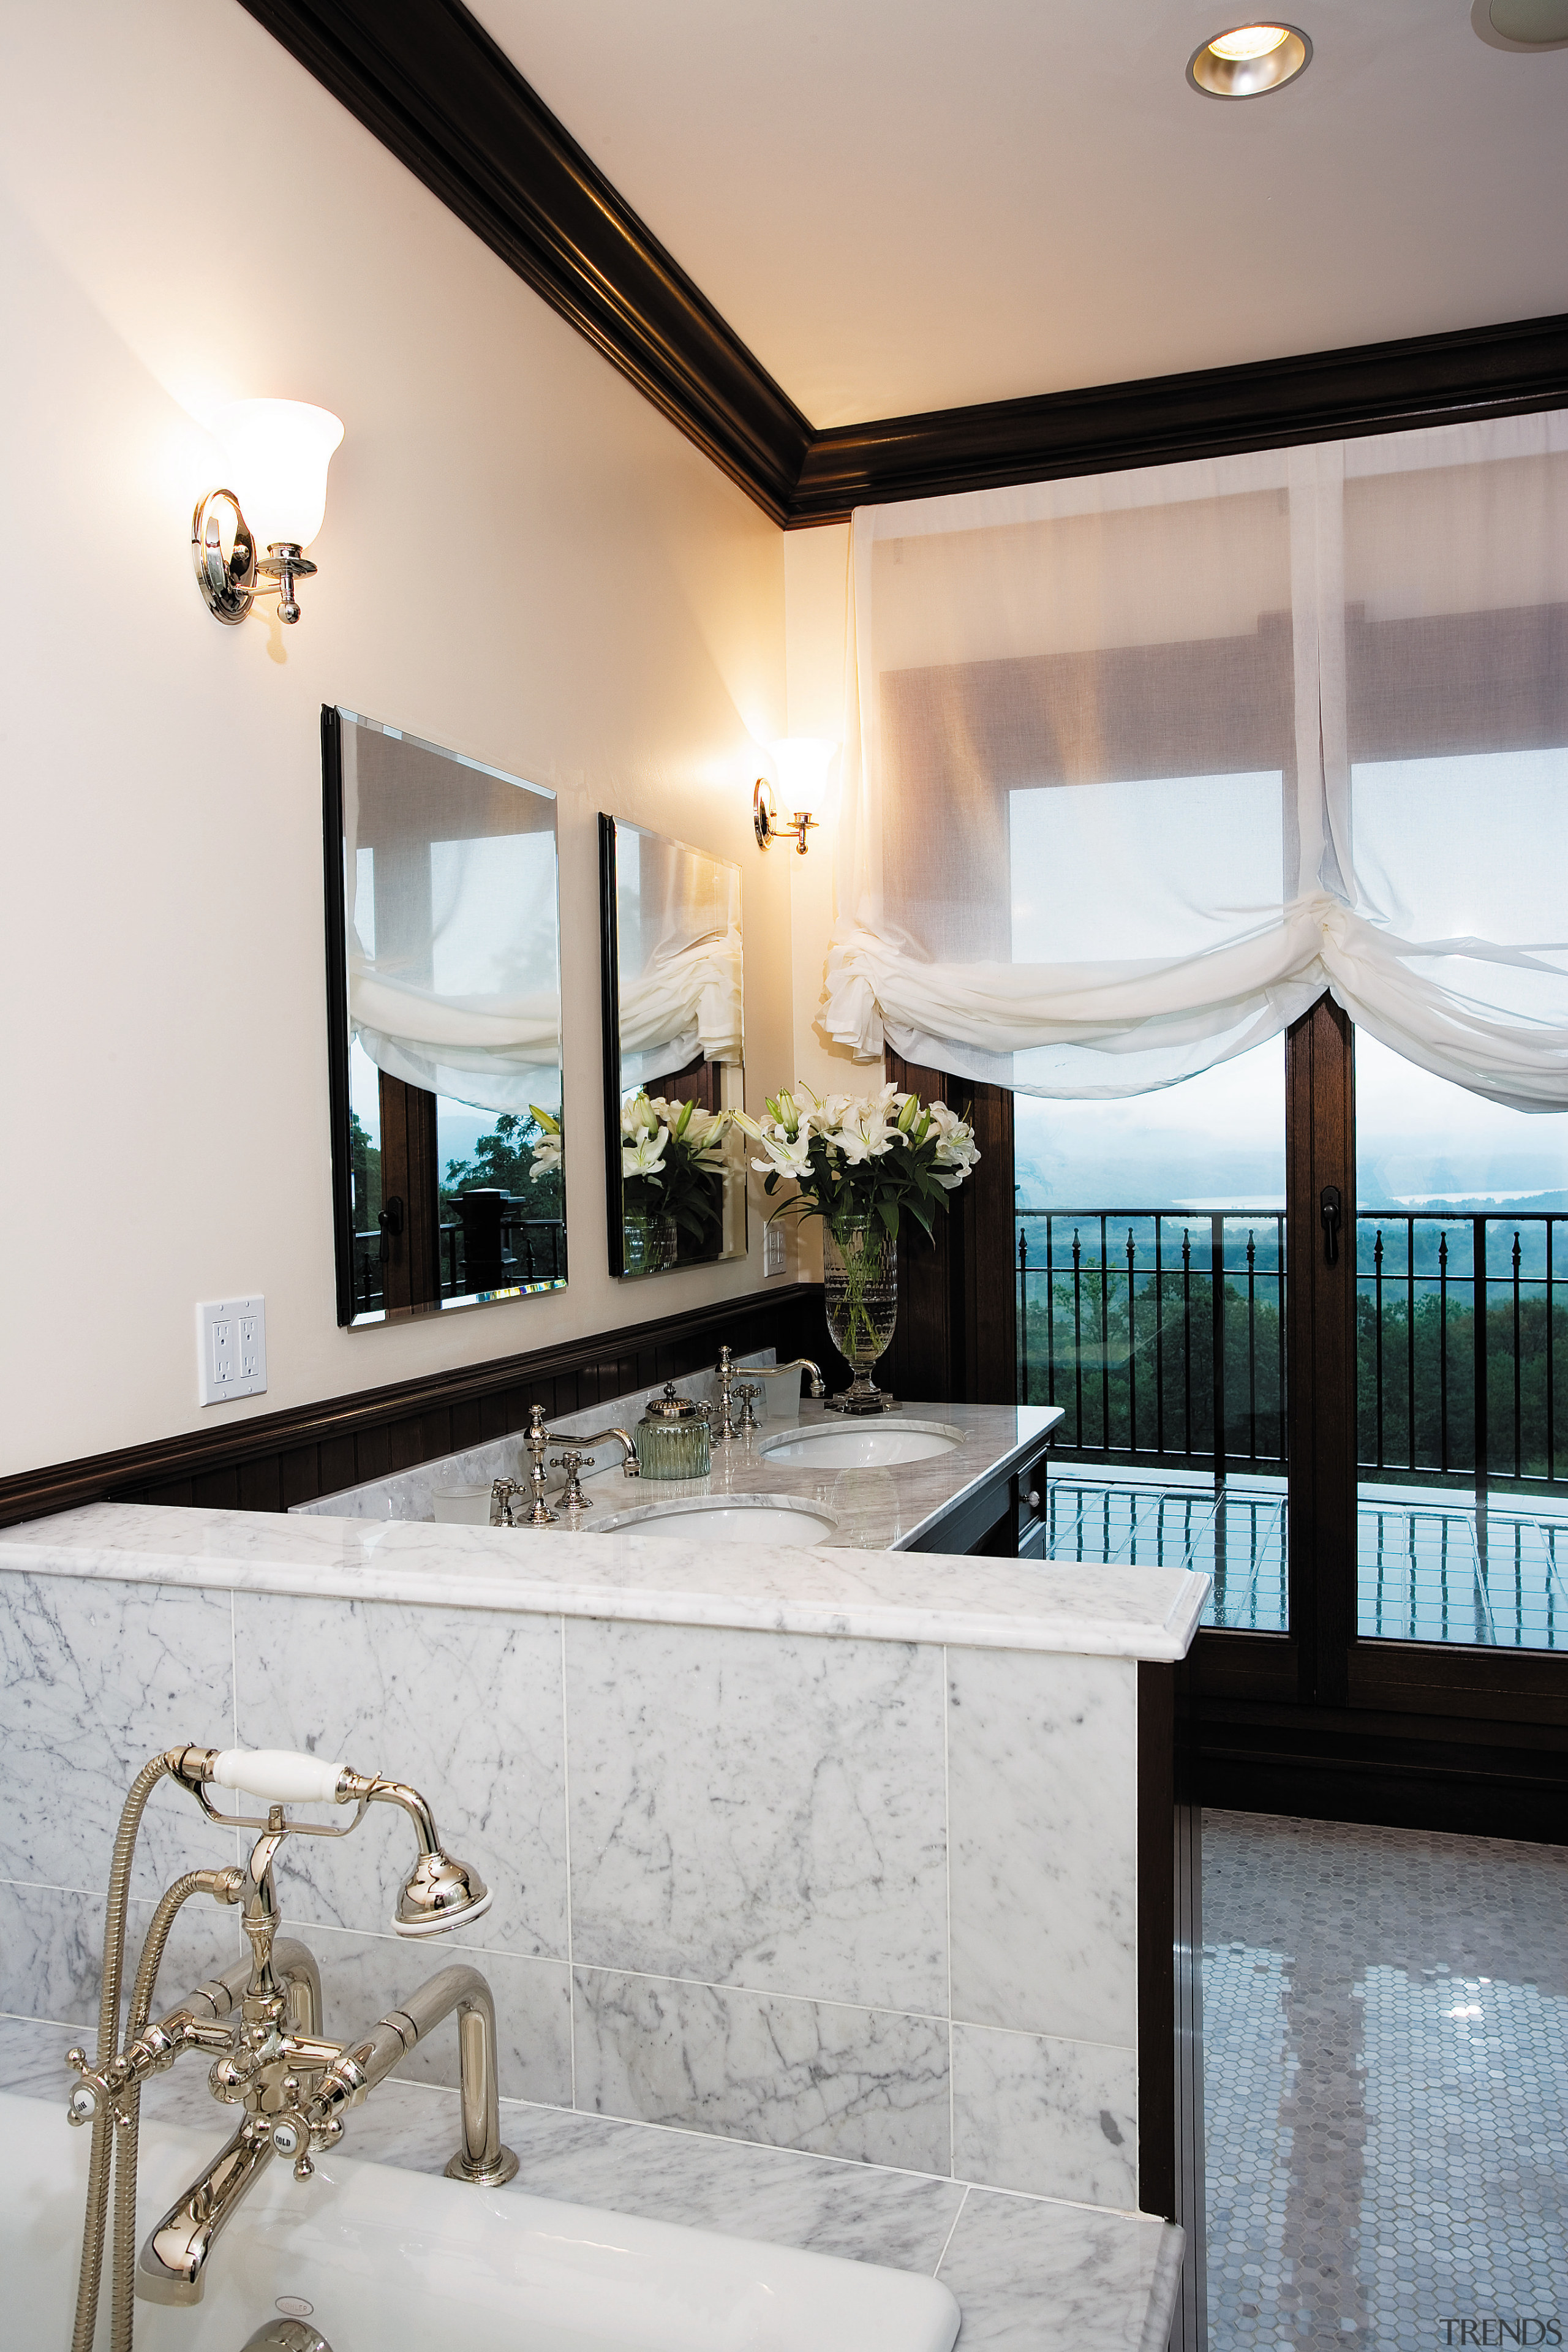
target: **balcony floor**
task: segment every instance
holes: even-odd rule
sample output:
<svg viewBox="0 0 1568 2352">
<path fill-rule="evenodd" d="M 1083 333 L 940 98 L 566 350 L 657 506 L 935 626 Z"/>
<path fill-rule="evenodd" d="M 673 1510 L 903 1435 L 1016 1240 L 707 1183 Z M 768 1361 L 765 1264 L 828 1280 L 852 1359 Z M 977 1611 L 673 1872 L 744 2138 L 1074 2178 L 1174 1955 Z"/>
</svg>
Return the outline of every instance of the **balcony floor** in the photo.
<svg viewBox="0 0 1568 2352">
<path fill-rule="evenodd" d="M 1489 1494 L 1479 1512 L 1472 1490 L 1363 1485 L 1359 1517 L 1358 1630 L 1361 1637 L 1553 1650 L 1568 1649 L 1568 1498 Z M 1049 1558 L 1192 1567 L 1215 1580 L 1202 1622 L 1210 1626 L 1268 1632 L 1286 1631 L 1288 1590 L 1285 1486 L 1283 1478 L 1232 1475 L 1220 1496 L 1204 1474 L 1113 1467 L 1058 1458 L 1048 1479 Z"/>
</svg>

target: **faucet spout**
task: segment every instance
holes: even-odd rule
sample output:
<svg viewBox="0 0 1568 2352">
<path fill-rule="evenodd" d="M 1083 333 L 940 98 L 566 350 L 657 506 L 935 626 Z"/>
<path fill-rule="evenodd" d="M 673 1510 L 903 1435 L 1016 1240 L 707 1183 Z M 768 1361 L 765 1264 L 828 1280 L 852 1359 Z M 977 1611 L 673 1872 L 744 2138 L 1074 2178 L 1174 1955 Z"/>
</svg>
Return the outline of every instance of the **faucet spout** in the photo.
<svg viewBox="0 0 1568 2352">
<path fill-rule="evenodd" d="M 405 2054 L 455 2011 L 458 2027 L 461 2145 L 446 2168 L 447 2177 L 485 2186 L 499 2186 L 516 2177 L 518 2157 L 500 2143 L 496 2026 L 492 1995 L 486 1979 L 471 1966 L 456 1964 L 437 1973 L 330 2067 L 298 2121 L 304 2130 L 285 2133 L 290 2153 L 296 2137 L 311 2138 L 341 2129 L 342 2109 L 360 2103 Z"/>
<path fill-rule="evenodd" d="M 201 2300 L 213 2245 L 273 2156 L 270 2120 L 248 2114 L 212 2162 L 153 2230 L 142 2250 L 138 2262 L 137 2292 L 142 2298 L 164 2305 L 189 2305 Z"/>
</svg>

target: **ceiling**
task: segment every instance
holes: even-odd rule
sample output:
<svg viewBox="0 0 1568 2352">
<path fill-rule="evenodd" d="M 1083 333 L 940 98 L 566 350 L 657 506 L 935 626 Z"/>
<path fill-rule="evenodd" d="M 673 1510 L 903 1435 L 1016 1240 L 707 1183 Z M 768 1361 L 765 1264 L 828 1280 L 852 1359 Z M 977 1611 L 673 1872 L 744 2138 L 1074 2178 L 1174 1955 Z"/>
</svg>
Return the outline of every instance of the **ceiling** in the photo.
<svg viewBox="0 0 1568 2352">
<path fill-rule="evenodd" d="M 1234 20 L 1221 0 L 468 0 L 483 26 L 816 428 L 1568 311 L 1568 49 L 1521 56 L 1482 44 L 1470 26 L 1470 0 L 1290 0 L 1316 55 L 1300 82 L 1260 100 L 1223 103 L 1195 95 L 1184 78 L 1194 47 Z"/>
</svg>

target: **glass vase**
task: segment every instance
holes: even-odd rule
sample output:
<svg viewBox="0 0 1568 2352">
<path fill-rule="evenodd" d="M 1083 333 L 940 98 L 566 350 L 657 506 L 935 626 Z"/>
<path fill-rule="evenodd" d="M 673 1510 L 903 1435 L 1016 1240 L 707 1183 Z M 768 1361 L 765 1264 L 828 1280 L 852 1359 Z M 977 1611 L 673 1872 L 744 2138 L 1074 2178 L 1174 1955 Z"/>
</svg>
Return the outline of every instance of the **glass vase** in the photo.
<svg viewBox="0 0 1568 2352">
<path fill-rule="evenodd" d="M 661 1216 L 640 1211 L 627 1211 L 623 1222 L 624 1274 L 628 1276 L 657 1273 L 675 1265 L 679 1233 L 673 1216 Z"/>
<path fill-rule="evenodd" d="M 897 1321 L 897 1249 L 880 1224 L 857 1219 L 835 1226 L 824 1223 L 825 1303 L 827 1326 L 835 1344 L 852 1370 L 855 1378 L 848 1391 L 827 1400 L 829 1409 L 853 1413 L 876 1413 L 896 1409 L 898 1402 L 877 1388 L 870 1373 L 890 1342 Z"/>
</svg>

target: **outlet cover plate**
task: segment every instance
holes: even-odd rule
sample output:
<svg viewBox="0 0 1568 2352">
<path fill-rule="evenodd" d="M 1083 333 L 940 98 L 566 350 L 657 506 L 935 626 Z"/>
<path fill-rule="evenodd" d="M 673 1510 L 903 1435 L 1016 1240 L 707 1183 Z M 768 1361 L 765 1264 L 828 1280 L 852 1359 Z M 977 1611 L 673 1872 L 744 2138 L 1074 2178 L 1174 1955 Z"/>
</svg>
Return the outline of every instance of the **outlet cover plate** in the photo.
<svg viewBox="0 0 1568 2352">
<path fill-rule="evenodd" d="M 774 1223 L 763 1225 L 763 1268 L 764 1278 L 782 1275 L 786 1271 L 785 1234 L 782 1224 Z"/>
<path fill-rule="evenodd" d="M 197 1304 L 199 1399 L 203 1405 L 217 1404 L 265 1392 L 267 1386 L 265 1298 L 256 1295 Z"/>
</svg>

